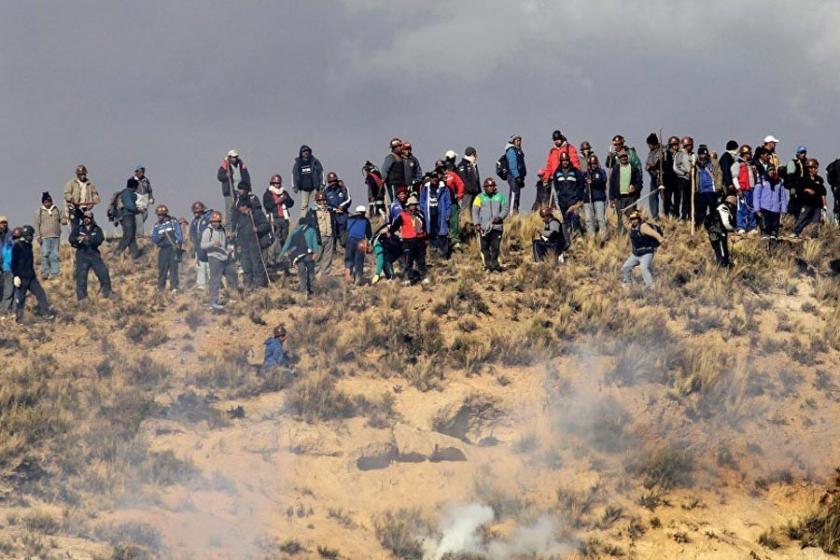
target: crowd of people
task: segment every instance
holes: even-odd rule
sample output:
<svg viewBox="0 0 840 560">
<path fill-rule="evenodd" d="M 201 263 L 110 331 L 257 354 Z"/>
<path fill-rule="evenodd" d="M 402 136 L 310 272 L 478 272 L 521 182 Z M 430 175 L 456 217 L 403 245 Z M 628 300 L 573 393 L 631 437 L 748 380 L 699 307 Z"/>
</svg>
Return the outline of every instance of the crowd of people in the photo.
<svg viewBox="0 0 840 560">
<path fill-rule="evenodd" d="M 157 204 L 144 164 L 137 165 L 125 187 L 109 199 L 106 218 L 121 228 L 122 236 L 112 255 L 137 259 L 143 254 L 137 238 L 145 236 L 150 210 L 158 218 L 151 229 L 151 242 L 157 249 L 158 289 L 177 291 L 185 254 L 195 264 L 195 288 L 207 291 L 207 304 L 218 312 L 241 291 L 262 288 L 296 268 L 301 292 L 311 297 L 317 278 L 332 275 L 333 264 L 343 250 L 343 278 L 347 283 L 366 284 L 365 264 L 371 254 L 375 267 L 370 284 L 400 278 L 404 284 L 429 283 L 426 258 L 431 250 L 444 260 L 463 248 L 462 224 L 468 224 L 479 241 L 482 263 L 488 273 L 501 273 L 500 254 L 506 220 L 519 212 L 528 174 L 520 135 L 511 135 L 492 172 L 482 181 L 475 147 L 467 147 L 462 158 L 450 149 L 424 173 L 410 143 L 394 137 L 381 167 L 367 160 L 362 167 L 368 203 L 354 205 L 346 184 L 334 171 L 326 172 L 310 146 L 302 145 L 294 162 L 289 190 L 278 172 L 272 175 L 261 198 L 253 193 L 251 173 L 237 150 L 230 150 L 217 170 L 223 206 L 218 211 L 197 200 L 191 207 L 192 221 L 176 218 L 165 204 Z M 616 212 L 616 235 L 628 235 L 632 252 L 622 267 L 624 283 L 631 283 L 633 269 L 640 265 L 645 284 L 653 285 L 652 261 L 657 249 L 668 245 L 660 222 L 664 218 L 686 222 L 690 228 L 705 229 L 717 264 L 730 267 L 729 234 L 760 235 L 772 246 L 781 240 L 783 224 L 790 227 L 790 238 L 819 234 L 820 224 L 829 221 L 826 184 L 806 147 L 799 145 L 790 161 L 784 163 L 775 148 L 780 141 L 771 134 L 755 148 L 730 140 L 720 156 L 703 143 L 696 147 L 691 137 L 648 135 L 645 160 L 617 134 L 602 162 L 586 140 L 577 149 L 559 129 L 554 131 L 544 167 L 538 170 L 532 211 L 538 212 L 543 226 L 534 232 L 532 248 L 534 261 L 562 263 L 576 236 L 608 237 L 608 211 Z M 100 248 L 106 239 L 93 213 L 102 200 L 84 165 L 79 165 L 63 189 L 64 207 L 59 209 L 49 192 L 44 192 L 33 224 L 10 228 L 7 218 L 0 216 L 0 314 L 22 321 L 28 293 L 34 294 L 41 317 L 53 317 L 42 283 L 60 276 L 62 230 L 68 229 L 69 244 L 75 251 L 76 298 L 87 299 L 89 271 L 93 270 L 104 298 L 112 295 L 111 277 Z M 826 167 L 826 177 L 834 196 L 833 219 L 840 222 L 840 158 Z M 36 274 L 33 243 L 40 245 L 40 277 Z M 508 186 L 504 195 L 492 174 Z M 639 203 L 646 201 L 650 214 L 644 215 Z"/>
</svg>

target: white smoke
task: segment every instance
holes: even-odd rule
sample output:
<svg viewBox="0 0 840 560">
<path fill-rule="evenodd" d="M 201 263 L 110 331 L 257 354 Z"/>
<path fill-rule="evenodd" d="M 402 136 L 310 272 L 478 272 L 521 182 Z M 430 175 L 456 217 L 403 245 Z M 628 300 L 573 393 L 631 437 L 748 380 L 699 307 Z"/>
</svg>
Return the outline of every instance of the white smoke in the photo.
<svg viewBox="0 0 840 560">
<path fill-rule="evenodd" d="M 424 542 L 424 557 L 431 560 L 440 560 L 447 554 L 474 554 L 486 556 L 489 560 L 503 560 L 518 555 L 560 555 L 570 552 L 575 548 L 572 544 L 559 542 L 555 536 L 558 527 L 555 519 L 547 515 L 542 516 L 533 524 L 517 527 L 508 539 L 484 542 L 481 532 L 481 528 L 495 519 L 492 507 L 476 503 L 450 507 L 443 516 L 438 529 L 441 538 L 427 538 Z"/>
</svg>

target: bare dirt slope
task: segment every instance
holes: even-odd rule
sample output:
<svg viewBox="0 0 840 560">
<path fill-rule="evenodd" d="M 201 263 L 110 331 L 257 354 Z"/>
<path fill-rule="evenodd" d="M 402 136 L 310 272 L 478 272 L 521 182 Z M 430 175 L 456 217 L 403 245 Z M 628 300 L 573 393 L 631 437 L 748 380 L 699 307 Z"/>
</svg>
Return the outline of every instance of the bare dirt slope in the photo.
<svg viewBox="0 0 840 560">
<path fill-rule="evenodd" d="M 566 266 L 531 265 L 526 246 L 532 224 L 516 219 L 507 232 L 505 274 L 486 278 L 472 252 L 433 265 L 433 284 L 408 288 L 390 284 L 350 289 L 331 279 L 311 303 L 300 301 L 292 278 L 231 305 L 223 315 L 205 311 L 200 292 L 155 296 L 151 257 L 141 266 L 113 263 L 118 299 L 80 305 L 73 301 L 70 274 L 46 287 L 59 309 L 58 321 L 4 329 L 0 395 L 0 557 L 79 558 L 823 558 L 833 545 L 799 523 L 833 500 L 838 450 L 840 345 L 839 280 L 829 275 L 827 261 L 840 253 L 839 232 L 770 253 L 756 238 L 738 240 L 734 252 L 739 265 L 726 274 L 712 267 L 703 237 L 692 239 L 674 223 L 666 228 L 674 243 L 657 256 L 658 287 L 622 289 L 616 277 L 626 249 L 624 242 L 578 243 Z M 289 348 L 300 359 L 294 370 L 261 375 L 255 367 L 271 327 L 280 321 L 290 329 Z"/>
</svg>

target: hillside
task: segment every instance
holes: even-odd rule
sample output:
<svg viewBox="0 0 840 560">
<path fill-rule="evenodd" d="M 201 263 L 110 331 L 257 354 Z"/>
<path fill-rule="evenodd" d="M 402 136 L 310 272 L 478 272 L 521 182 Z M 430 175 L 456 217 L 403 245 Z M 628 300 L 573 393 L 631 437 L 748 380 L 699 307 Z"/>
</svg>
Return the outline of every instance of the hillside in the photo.
<svg viewBox="0 0 840 560">
<path fill-rule="evenodd" d="M 150 250 L 139 264 L 108 257 L 117 297 L 75 302 L 69 250 L 64 252 L 63 277 L 44 286 L 59 315 L 54 323 L 4 324 L 0 349 L 0 558 L 450 558 L 822 558 L 838 551 L 840 467 L 840 283 L 827 264 L 840 254 L 840 230 L 824 230 L 822 239 L 783 244 L 772 253 L 756 236 L 734 240 L 734 269 L 717 270 L 704 233 L 691 238 L 683 225 L 665 222 L 671 244 L 654 259 L 658 287 L 622 289 L 618 274 L 628 251 L 624 238 L 600 244 L 578 239 L 564 266 L 533 265 L 528 242 L 534 223 L 518 216 L 509 224 L 503 244 L 505 273 L 488 277 L 480 269 L 475 245 L 449 262 L 431 260 L 432 284 L 408 288 L 392 282 L 352 289 L 336 278 L 321 283 L 311 303 L 300 298 L 293 275 L 214 314 L 203 307 L 202 292 L 156 295 L 154 255 Z M 294 371 L 258 374 L 263 341 L 279 321 L 289 329 L 288 348 L 299 360 Z"/>
</svg>

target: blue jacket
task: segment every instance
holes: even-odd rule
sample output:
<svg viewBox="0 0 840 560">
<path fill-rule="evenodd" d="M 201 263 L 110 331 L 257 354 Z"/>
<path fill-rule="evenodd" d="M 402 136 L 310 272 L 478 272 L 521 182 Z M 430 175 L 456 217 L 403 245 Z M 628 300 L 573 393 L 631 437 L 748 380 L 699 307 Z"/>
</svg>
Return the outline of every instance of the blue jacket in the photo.
<svg viewBox="0 0 840 560">
<path fill-rule="evenodd" d="M 352 201 L 347 188 L 339 185 L 335 186 L 328 185 L 323 191 L 326 198 L 326 205 L 334 212 L 339 208 L 344 211 L 341 213 L 335 213 L 336 222 L 340 225 L 344 225 L 347 221 L 347 212 Z"/>
<path fill-rule="evenodd" d="M 452 204 L 451 193 L 448 187 L 441 181 L 438 185 L 435 195 L 429 197 L 429 192 L 432 187 L 429 183 L 424 184 L 421 189 L 419 202 L 421 211 L 424 216 L 426 233 L 430 235 L 435 235 L 446 236 L 449 232 L 449 222 Z M 436 223 L 431 222 L 432 211 L 435 203 L 435 198 L 437 202 L 437 216 Z"/>
<path fill-rule="evenodd" d="M 347 232 L 348 238 L 360 239 L 370 239 L 372 235 L 372 230 L 370 222 L 364 215 L 359 214 L 349 217 L 347 223 Z"/>
<path fill-rule="evenodd" d="M 766 211 L 783 214 L 787 213 L 788 201 L 788 192 L 781 180 L 775 185 L 771 185 L 770 180 L 762 176 L 757 182 L 754 188 L 753 195 L 753 204 L 755 212 Z"/>
<path fill-rule="evenodd" d="M 201 249 L 201 236 L 203 232 L 209 225 L 211 210 L 206 210 L 202 216 L 193 219 L 189 227 L 189 236 L 194 249 L 197 260 L 203 262 L 207 262 L 207 252 Z"/>
<path fill-rule="evenodd" d="M 712 160 L 707 160 L 706 165 L 697 164 L 697 192 L 702 193 L 714 193 L 716 189 L 715 190 L 714 172 Z"/>
<path fill-rule="evenodd" d="M 126 188 L 119 194 L 122 206 L 120 218 L 130 215 L 136 215 L 139 211 L 136 204 L 137 198 L 137 194 L 135 190 Z"/>
<path fill-rule="evenodd" d="M 404 209 L 403 205 L 402 205 L 398 199 L 392 202 L 390 209 L 389 219 L 389 223 L 393 223 L 394 220 L 401 214 Z"/>
<path fill-rule="evenodd" d="M 558 206 L 565 209 L 577 203 L 588 199 L 588 195 L 584 197 L 584 182 L 582 173 L 570 165 L 565 171 L 559 166 L 553 176 L 553 182 Z"/>
<path fill-rule="evenodd" d="M 152 233 L 152 241 L 160 247 L 172 246 L 172 239 L 178 246 L 182 245 L 184 240 L 179 222 L 171 216 L 167 219 L 154 225 Z"/>
<path fill-rule="evenodd" d="M 5 234 L 0 234 L 0 261 L 2 264 L 2 272 L 11 272 L 12 251 L 13 243 L 12 235 L 10 230 L 6 230 Z"/>
<path fill-rule="evenodd" d="M 288 367 L 290 364 L 289 358 L 285 352 L 281 341 L 274 337 L 269 337 L 265 342 L 265 350 L 264 361 L 260 370 L 264 372 L 277 367 Z"/>
<path fill-rule="evenodd" d="M 607 181 L 608 175 L 606 171 L 603 167 L 591 168 L 584 174 L 584 182 L 585 186 L 583 199 L 585 203 L 589 203 L 591 195 L 592 202 L 603 201 L 607 201 Z"/>
<path fill-rule="evenodd" d="M 526 178 L 527 172 L 525 164 L 524 153 L 521 149 L 517 149 L 514 145 L 509 143 L 506 147 L 505 153 L 507 158 L 510 175 L 514 178 Z"/>
</svg>

